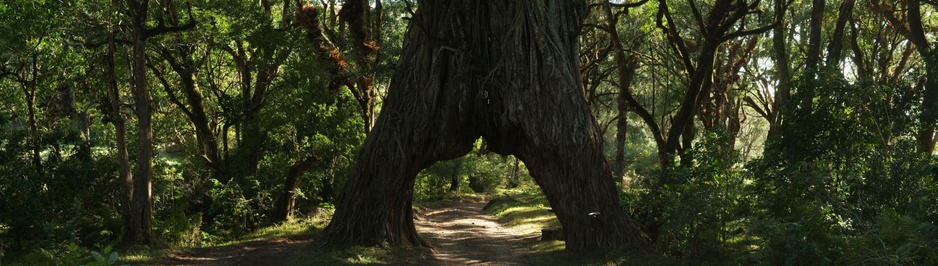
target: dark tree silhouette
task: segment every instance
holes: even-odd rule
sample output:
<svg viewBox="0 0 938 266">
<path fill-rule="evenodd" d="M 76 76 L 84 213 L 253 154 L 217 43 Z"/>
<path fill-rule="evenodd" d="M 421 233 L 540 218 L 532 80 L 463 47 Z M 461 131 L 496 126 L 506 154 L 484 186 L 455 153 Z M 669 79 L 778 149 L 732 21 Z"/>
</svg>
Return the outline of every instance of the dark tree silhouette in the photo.
<svg viewBox="0 0 938 266">
<path fill-rule="evenodd" d="M 419 9 L 413 14 L 404 41 L 404 49 L 382 111 L 365 143 L 354 170 L 337 200 L 334 218 L 326 230 L 327 240 L 334 244 L 375 244 L 386 242 L 396 245 L 426 245 L 414 229 L 412 208 L 413 188 L 417 172 L 438 161 L 459 157 L 470 151 L 474 140 L 482 136 L 492 152 L 515 155 L 524 162 L 545 194 L 564 229 L 567 249 L 573 251 L 622 247 L 649 251 L 649 242 L 619 205 L 610 169 L 601 153 L 599 132 L 579 86 L 577 38 L 586 9 L 584 1 L 554 0 L 514 1 L 426 0 L 418 3 Z"/>
</svg>

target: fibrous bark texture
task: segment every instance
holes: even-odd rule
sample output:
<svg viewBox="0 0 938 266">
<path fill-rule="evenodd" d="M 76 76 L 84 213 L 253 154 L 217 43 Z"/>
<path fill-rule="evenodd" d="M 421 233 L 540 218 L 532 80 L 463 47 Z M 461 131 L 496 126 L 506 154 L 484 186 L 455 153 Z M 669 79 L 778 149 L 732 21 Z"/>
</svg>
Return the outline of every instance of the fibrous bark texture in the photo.
<svg viewBox="0 0 938 266">
<path fill-rule="evenodd" d="M 579 87 L 577 36 L 585 9 L 584 2 L 563 0 L 515 1 L 421 0 L 406 33 L 403 52 L 381 113 L 359 156 L 356 167 L 338 198 L 336 212 L 326 231 L 328 240 L 335 244 L 374 244 L 385 242 L 397 245 L 427 245 L 415 232 L 411 204 L 416 173 L 437 161 L 456 158 L 470 151 L 475 140 L 481 136 L 493 152 L 515 155 L 526 164 L 531 174 L 542 188 L 564 229 L 567 249 L 573 251 L 622 247 L 644 250 L 650 249 L 647 240 L 619 205 L 610 169 L 601 153 L 599 132 Z"/>
</svg>

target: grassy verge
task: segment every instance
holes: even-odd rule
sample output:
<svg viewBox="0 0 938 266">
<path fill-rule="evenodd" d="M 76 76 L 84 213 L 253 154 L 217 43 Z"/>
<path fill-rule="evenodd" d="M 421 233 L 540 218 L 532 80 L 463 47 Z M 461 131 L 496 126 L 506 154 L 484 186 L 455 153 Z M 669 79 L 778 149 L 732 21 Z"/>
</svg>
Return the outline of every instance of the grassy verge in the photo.
<svg viewBox="0 0 938 266">
<path fill-rule="evenodd" d="M 403 248 L 384 246 L 371 247 L 355 246 L 339 248 L 322 247 L 318 240 L 322 231 L 331 218 L 331 212 L 298 219 L 292 219 L 286 223 L 261 229 L 238 238 L 208 244 L 197 248 L 195 252 L 241 245 L 251 245 L 251 242 L 262 241 L 280 238 L 301 238 L 308 237 L 314 239 L 309 243 L 300 244 L 303 251 L 287 259 L 289 265 L 378 265 L 421 264 L 432 258 L 426 250 L 418 248 Z M 174 248 L 152 249 L 145 247 L 132 247 L 121 251 L 119 264 L 140 265 L 151 265 L 159 263 L 173 253 L 187 248 L 180 247 Z"/>
<path fill-rule="evenodd" d="M 536 235 L 540 237 L 541 229 L 561 227 L 546 198 L 536 186 L 499 191 L 501 196 L 496 197 L 487 212 L 497 218 L 499 222 L 520 233 L 527 235 Z M 679 265 L 679 262 L 669 258 L 654 254 L 650 255 L 635 255 L 626 250 L 599 251 L 586 254 L 573 254 L 565 252 L 565 242 L 557 240 L 535 242 L 530 247 L 532 260 L 540 265 Z"/>
<path fill-rule="evenodd" d="M 208 249 L 236 245 L 245 244 L 249 242 L 260 241 L 285 237 L 291 237 L 309 235 L 315 235 L 326 226 L 331 218 L 331 211 L 322 211 L 315 215 L 307 217 L 293 218 L 282 224 L 263 228 L 251 233 L 236 238 L 204 243 L 198 247 L 190 247 L 182 246 L 158 248 L 143 246 L 126 247 L 120 250 L 120 258 L 119 263 L 123 264 L 138 265 L 150 265 L 155 264 L 170 254 L 175 251 L 192 248 Z"/>
</svg>

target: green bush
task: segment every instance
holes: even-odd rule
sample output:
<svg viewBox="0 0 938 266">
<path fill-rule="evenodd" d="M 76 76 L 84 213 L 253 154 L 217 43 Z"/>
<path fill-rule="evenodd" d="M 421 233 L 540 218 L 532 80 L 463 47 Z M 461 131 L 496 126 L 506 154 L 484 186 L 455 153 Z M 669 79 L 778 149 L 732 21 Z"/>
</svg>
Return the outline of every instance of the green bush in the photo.
<svg viewBox="0 0 938 266">
<path fill-rule="evenodd" d="M 67 266 L 76 266 L 80 265 L 87 266 L 103 266 L 116 265 L 118 258 L 118 253 L 113 251 L 111 246 L 107 246 L 98 251 L 93 251 L 82 248 L 73 242 L 59 248 L 49 250 L 45 249 L 39 249 L 31 253 L 25 257 L 25 262 L 30 265 L 44 265 Z"/>
</svg>

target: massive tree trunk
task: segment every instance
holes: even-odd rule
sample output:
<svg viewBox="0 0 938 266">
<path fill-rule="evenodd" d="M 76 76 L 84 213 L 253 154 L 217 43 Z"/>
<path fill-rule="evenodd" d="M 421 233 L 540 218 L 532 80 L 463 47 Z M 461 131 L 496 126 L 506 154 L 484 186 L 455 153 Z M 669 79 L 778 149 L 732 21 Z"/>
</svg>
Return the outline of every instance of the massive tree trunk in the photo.
<svg viewBox="0 0 938 266">
<path fill-rule="evenodd" d="M 640 250 L 650 250 L 648 242 L 619 205 L 608 166 L 600 150 L 600 134 L 579 87 L 577 57 L 577 36 L 585 7 L 584 3 L 557 0 L 513 1 L 423 0 L 411 20 L 398 69 L 392 80 L 385 106 L 365 144 L 353 172 L 338 198 L 335 215 L 326 232 L 329 241 L 336 244 L 373 244 L 388 242 L 397 245 L 426 245 L 415 231 L 411 204 L 415 177 L 420 170 L 438 161 L 462 156 L 471 150 L 474 140 L 482 135 L 493 152 L 515 155 L 527 165 L 532 175 L 543 190 L 563 227 L 568 251 L 585 251 L 595 248 L 625 247 Z"/>
</svg>

